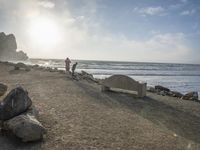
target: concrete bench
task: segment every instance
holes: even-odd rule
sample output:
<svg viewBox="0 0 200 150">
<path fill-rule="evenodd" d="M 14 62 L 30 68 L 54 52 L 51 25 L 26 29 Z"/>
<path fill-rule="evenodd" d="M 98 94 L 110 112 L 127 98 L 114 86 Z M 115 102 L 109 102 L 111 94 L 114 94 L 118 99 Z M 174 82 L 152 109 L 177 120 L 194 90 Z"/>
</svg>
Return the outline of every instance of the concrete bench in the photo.
<svg viewBox="0 0 200 150">
<path fill-rule="evenodd" d="M 142 97 L 146 96 L 146 83 L 140 83 L 129 77 L 124 75 L 114 75 L 110 77 L 105 79 L 102 83 L 102 85 L 101 90 L 103 91 L 107 91 L 111 90 L 111 88 L 121 89 L 131 91 L 136 91 L 138 97 Z"/>
</svg>

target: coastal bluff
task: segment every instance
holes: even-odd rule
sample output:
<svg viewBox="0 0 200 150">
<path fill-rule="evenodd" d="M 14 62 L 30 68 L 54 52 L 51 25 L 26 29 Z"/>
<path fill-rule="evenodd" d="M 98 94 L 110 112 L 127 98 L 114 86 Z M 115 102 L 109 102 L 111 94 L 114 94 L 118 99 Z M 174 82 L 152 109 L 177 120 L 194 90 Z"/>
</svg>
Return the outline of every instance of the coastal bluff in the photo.
<svg viewBox="0 0 200 150">
<path fill-rule="evenodd" d="M 5 61 L 12 60 L 27 60 L 28 58 L 27 54 L 22 51 L 17 51 L 17 44 L 16 39 L 14 35 L 15 34 L 11 34 L 7 35 L 3 32 L 0 32 L 0 60 L 7 60 Z"/>
</svg>

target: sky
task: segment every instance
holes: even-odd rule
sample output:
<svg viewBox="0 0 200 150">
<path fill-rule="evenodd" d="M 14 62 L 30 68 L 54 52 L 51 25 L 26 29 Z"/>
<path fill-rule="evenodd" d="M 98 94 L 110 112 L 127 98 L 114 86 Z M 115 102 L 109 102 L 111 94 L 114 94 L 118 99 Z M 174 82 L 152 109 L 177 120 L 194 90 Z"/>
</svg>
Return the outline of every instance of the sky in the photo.
<svg viewBox="0 0 200 150">
<path fill-rule="evenodd" d="M 0 0 L 0 32 L 4 32 L 7 34 L 13 33 L 16 37 L 18 46 L 18 50 L 22 50 L 27 53 L 30 58 L 59 58 L 63 59 L 67 57 L 74 59 L 99 60 L 124 61 L 155 62 L 193 63 L 200 63 L 200 0 Z"/>
</svg>

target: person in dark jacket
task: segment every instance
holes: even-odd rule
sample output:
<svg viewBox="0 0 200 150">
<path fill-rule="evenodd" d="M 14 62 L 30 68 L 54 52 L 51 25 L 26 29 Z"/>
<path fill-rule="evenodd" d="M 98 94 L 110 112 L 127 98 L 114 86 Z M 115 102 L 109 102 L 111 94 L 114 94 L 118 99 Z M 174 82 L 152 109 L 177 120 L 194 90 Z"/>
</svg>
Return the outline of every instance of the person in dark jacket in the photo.
<svg viewBox="0 0 200 150">
<path fill-rule="evenodd" d="M 76 67 L 78 63 L 76 62 L 77 63 L 73 64 L 72 69 L 72 76 L 74 76 L 74 74 Z"/>
</svg>

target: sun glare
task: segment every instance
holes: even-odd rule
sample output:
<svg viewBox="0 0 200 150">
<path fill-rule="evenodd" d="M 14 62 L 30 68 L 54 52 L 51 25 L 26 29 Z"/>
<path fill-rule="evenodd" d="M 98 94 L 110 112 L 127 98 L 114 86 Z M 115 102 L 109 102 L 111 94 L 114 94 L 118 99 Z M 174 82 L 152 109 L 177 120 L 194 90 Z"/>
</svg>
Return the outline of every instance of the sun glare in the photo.
<svg viewBox="0 0 200 150">
<path fill-rule="evenodd" d="M 61 33 L 59 29 L 59 27 L 55 21 L 45 18 L 38 18 L 34 20 L 33 19 L 30 25 L 29 34 L 30 32 L 31 41 L 40 46 L 45 47 L 56 46 L 54 45 L 58 44 L 61 38 Z"/>
</svg>

